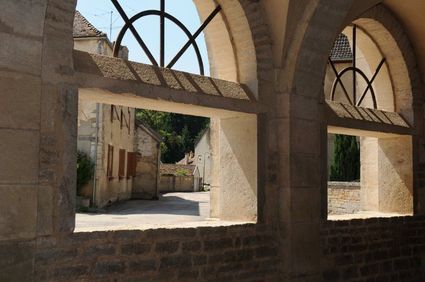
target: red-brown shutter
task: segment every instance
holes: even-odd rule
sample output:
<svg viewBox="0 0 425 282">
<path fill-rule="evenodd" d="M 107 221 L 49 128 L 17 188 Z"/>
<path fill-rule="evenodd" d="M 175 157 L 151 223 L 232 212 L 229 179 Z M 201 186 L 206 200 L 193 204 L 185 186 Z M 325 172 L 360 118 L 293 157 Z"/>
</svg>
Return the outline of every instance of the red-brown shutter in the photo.
<svg viewBox="0 0 425 282">
<path fill-rule="evenodd" d="M 133 153 L 131 152 L 127 152 L 127 177 L 132 177 L 134 176 L 133 173 L 132 169 L 133 165 Z"/>
</svg>

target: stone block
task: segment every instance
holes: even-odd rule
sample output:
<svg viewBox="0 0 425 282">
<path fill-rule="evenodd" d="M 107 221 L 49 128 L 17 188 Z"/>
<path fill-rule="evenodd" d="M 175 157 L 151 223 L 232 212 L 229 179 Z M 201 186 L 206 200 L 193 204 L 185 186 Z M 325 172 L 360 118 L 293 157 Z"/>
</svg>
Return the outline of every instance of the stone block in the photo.
<svg viewBox="0 0 425 282">
<path fill-rule="evenodd" d="M 299 153 L 314 154 L 320 154 L 320 123 L 313 121 L 308 121 L 299 119 L 295 119 L 291 121 L 290 127 L 291 129 L 289 134 L 291 139 L 291 145 L 293 152 Z"/>
<path fill-rule="evenodd" d="M 129 265 L 129 271 L 132 272 L 138 272 L 155 271 L 157 267 L 156 266 L 156 260 L 138 260 L 140 261 L 130 262 Z"/>
<path fill-rule="evenodd" d="M 97 262 L 95 267 L 94 270 L 94 274 L 97 276 L 107 276 L 115 274 L 121 274 L 125 272 L 125 267 L 126 269 L 125 263 L 121 261 L 100 261 L 102 262 Z"/>
<path fill-rule="evenodd" d="M 39 133 L 35 131 L 12 130 L 6 129 L 0 129 L 0 152 L 2 161 L 0 165 L 0 184 L 32 184 L 38 182 L 39 156 Z"/>
<path fill-rule="evenodd" d="M 41 63 L 42 43 L 41 38 L 36 40 L 6 33 L 0 33 L 2 37 L 2 44 L 0 50 L 0 67 L 25 73 L 35 75 L 40 75 Z"/>
<path fill-rule="evenodd" d="M 0 93 L 2 93 L 0 99 L 0 111 L 2 114 L 0 117 L 0 127 L 18 129 L 38 129 L 40 120 L 40 105 L 41 83 L 41 79 L 38 77 L 10 72 L 0 71 Z"/>
<path fill-rule="evenodd" d="M 42 0 L 26 0 L 24 1 L 5 1 L 1 3 L 0 14 L 0 32 L 12 33 L 12 32 L 28 37 L 41 37 L 43 33 L 45 12 L 48 1 Z"/>
<path fill-rule="evenodd" d="M 144 254 L 149 252 L 151 248 L 150 244 L 138 243 L 135 243 L 131 244 L 126 244 L 121 246 L 121 250 L 122 254 L 127 255 L 139 255 Z"/>
<path fill-rule="evenodd" d="M 95 245 L 88 247 L 84 248 L 83 252 L 83 256 L 88 257 L 95 257 L 107 255 L 111 255 L 115 254 L 115 249 L 113 245 L 112 245 L 98 244 L 100 245 Z"/>
<path fill-rule="evenodd" d="M 290 157 L 291 175 L 291 185 L 299 187 L 320 187 L 321 183 L 321 174 L 322 172 L 320 167 L 321 161 L 317 153 L 317 156 L 297 153 L 293 153 Z"/>
<path fill-rule="evenodd" d="M 47 235 L 52 234 L 53 228 L 53 192 L 51 187 L 46 186 L 42 186 L 38 188 L 38 192 L 37 219 L 37 235 Z"/>
<path fill-rule="evenodd" d="M 75 266 L 68 266 L 57 268 L 54 271 L 53 277 L 58 280 L 60 281 L 73 279 L 86 275 L 89 271 L 89 270 L 88 266 L 84 265 L 77 265 Z"/>
<path fill-rule="evenodd" d="M 155 250 L 157 253 L 164 254 L 171 254 L 177 252 L 179 248 L 179 242 L 177 241 L 168 241 L 166 242 L 161 242 L 156 244 Z"/>
<path fill-rule="evenodd" d="M 23 241 L 19 242 L 15 241 L 11 242 L 0 243 L 0 281 L 32 281 L 33 267 L 33 260 L 35 244 L 32 240 L 27 242 Z"/>
<path fill-rule="evenodd" d="M 165 269 L 175 268 L 186 267 L 190 267 L 192 264 L 191 257 L 189 256 L 179 255 L 181 256 L 175 256 L 165 257 L 161 258 L 160 263 L 160 271 L 164 270 Z"/>
<path fill-rule="evenodd" d="M 183 252 L 196 252 L 201 250 L 202 245 L 200 241 L 192 241 L 190 242 L 186 242 L 182 243 L 182 248 Z"/>
<path fill-rule="evenodd" d="M 320 206 L 321 200 L 321 196 L 320 189 L 302 188 L 296 189 L 292 189 L 291 196 L 291 210 L 290 215 L 293 222 L 299 223 L 304 222 L 304 223 L 311 222 L 317 222 L 321 217 Z"/>
<path fill-rule="evenodd" d="M 37 187 L 33 186 L 12 186 L 0 185 L 0 191 L 2 202 L 0 206 L 0 240 L 15 239 L 34 238 L 36 234 L 37 212 Z"/>
</svg>

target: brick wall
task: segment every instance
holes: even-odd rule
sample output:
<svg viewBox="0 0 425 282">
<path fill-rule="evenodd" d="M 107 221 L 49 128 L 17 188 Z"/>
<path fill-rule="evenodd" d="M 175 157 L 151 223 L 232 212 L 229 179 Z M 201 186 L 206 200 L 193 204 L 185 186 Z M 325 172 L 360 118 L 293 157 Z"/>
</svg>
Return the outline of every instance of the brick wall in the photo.
<svg viewBox="0 0 425 282">
<path fill-rule="evenodd" d="M 332 215 L 351 214 L 359 212 L 361 207 L 360 202 L 360 183 L 356 182 L 328 182 L 328 214 Z"/>
<path fill-rule="evenodd" d="M 38 239 L 35 267 L 37 281 L 142 281 L 197 281 L 202 280 L 221 281 L 268 281 L 277 279 L 278 263 L 278 247 L 270 232 L 258 225 L 239 225 L 241 226 L 176 229 L 160 229 L 144 231 L 126 231 L 83 233 L 77 233 L 65 238 L 55 239 L 48 237 Z"/>
<path fill-rule="evenodd" d="M 347 221 L 328 221 L 323 225 L 322 236 L 322 242 L 324 277 L 324 281 L 425 281 L 425 215 L 415 217 L 409 217 L 362 219 Z"/>
</svg>

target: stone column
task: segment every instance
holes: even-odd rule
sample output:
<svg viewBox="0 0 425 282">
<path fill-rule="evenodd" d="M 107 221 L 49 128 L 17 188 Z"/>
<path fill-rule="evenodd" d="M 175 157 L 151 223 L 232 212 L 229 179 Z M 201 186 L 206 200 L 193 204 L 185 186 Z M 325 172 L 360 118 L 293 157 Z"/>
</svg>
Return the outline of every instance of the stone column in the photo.
<svg viewBox="0 0 425 282">
<path fill-rule="evenodd" d="M 249 115 L 220 119 L 220 212 L 220 219 L 227 220 L 256 221 L 257 217 L 257 116 Z"/>
</svg>

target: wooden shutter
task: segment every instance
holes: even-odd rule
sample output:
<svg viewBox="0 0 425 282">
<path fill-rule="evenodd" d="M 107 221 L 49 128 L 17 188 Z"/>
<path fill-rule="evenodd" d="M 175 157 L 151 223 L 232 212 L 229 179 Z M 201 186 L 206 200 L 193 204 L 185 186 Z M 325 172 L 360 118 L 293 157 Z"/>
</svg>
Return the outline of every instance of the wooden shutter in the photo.
<svg viewBox="0 0 425 282">
<path fill-rule="evenodd" d="M 135 177 L 136 175 L 136 170 L 137 164 L 136 153 L 134 152 L 128 152 L 127 155 L 127 177 Z"/>
<path fill-rule="evenodd" d="M 125 169 L 126 151 L 127 150 L 121 149 L 119 151 L 119 177 L 121 178 L 125 178 L 126 176 L 125 171 L 126 173 Z"/>
<path fill-rule="evenodd" d="M 113 161 L 114 147 L 112 145 L 108 145 L 107 163 L 107 176 L 110 180 L 113 176 Z"/>
</svg>

